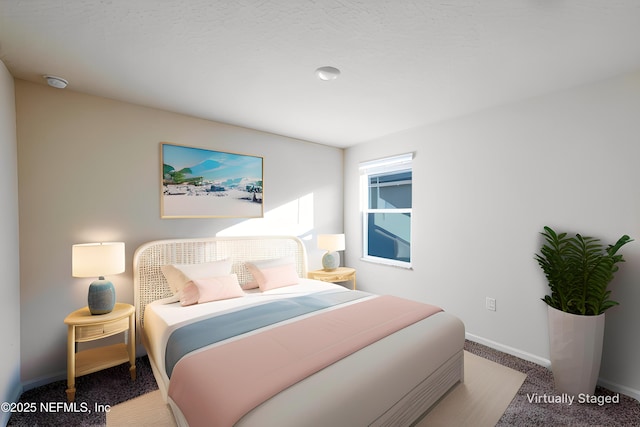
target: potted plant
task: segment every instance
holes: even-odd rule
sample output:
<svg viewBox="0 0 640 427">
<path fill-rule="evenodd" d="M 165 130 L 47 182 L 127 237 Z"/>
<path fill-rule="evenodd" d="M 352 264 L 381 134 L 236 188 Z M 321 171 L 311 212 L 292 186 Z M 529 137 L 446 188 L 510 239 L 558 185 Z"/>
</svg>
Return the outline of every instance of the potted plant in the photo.
<svg viewBox="0 0 640 427">
<path fill-rule="evenodd" d="M 604 246 L 599 239 L 578 234 L 569 237 L 567 233 L 557 233 L 545 225 L 543 234 L 545 242 L 535 258 L 546 276 L 551 293 L 541 298 L 548 305 L 550 356 L 556 391 L 573 395 L 594 393 L 600 369 L 604 331 L 604 312 L 619 303 L 610 299 L 609 285 L 624 258 L 618 252 L 622 246 L 633 240 L 625 234 L 613 245 Z"/>
</svg>

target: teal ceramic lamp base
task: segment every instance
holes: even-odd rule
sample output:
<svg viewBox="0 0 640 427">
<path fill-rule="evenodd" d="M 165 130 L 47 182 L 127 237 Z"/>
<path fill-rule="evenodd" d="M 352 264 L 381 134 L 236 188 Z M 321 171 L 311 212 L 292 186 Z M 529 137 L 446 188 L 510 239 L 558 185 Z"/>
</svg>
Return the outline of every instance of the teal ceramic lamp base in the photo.
<svg viewBox="0 0 640 427">
<path fill-rule="evenodd" d="M 88 306 L 91 313 L 93 315 L 107 314 L 113 310 L 115 303 L 115 290 L 114 286 L 110 281 L 106 280 L 101 276 L 97 281 L 92 282 L 89 288 L 88 299 Z"/>
<path fill-rule="evenodd" d="M 338 252 L 328 252 L 323 255 L 322 261 L 322 266 L 325 271 L 331 271 L 336 269 L 340 264 L 340 257 Z"/>
</svg>

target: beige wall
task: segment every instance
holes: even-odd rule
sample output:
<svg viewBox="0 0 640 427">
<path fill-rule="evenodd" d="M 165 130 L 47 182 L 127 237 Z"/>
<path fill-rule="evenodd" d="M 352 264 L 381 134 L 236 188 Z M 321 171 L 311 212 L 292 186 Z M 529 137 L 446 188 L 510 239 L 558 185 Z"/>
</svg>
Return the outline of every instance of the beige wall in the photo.
<svg viewBox="0 0 640 427">
<path fill-rule="evenodd" d="M 626 261 L 613 285 L 613 297 L 622 304 L 608 311 L 601 383 L 640 399 L 640 342 L 637 331 L 640 320 L 640 180 L 640 77 L 638 73 L 498 108 L 478 112 L 465 117 L 411 130 L 347 149 L 345 155 L 345 229 L 348 248 L 359 248 L 362 235 L 358 202 L 358 162 L 406 152 L 415 152 L 413 184 L 413 270 L 384 267 L 361 261 L 358 251 L 346 251 L 346 263 L 358 269 L 358 286 L 365 290 L 391 293 L 437 304 L 461 317 L 471 338 L 540 363 L 549 363 L 546 306 L 540 299 L 547 291 L 546 282 L 533 257 L 542 243 L 539 233 L 545 224 L 558 229 L 594 235 L 611 244 L 625 233 L 637 240 L 623 249 Z M 497 312 L 485 310 L 485 297 L 497 299 Z"/>
<path fill-rule="evenodd" d="M 71 247 L 72 243 L 117 240 L 126 243 L 127 272 L 110 278 L 116 286 L 117 300 L 124 302 L 133 302 L 131 262 L 134 249 L 143 242 L 162 238 L 212 236 L 218 234 L 296 234 L 307 243 L 311 268 L 319 267 L 321 254 L 315 247 L 315 233 L 341 232 L 343 216 L 342 172 L 343 150 L 87 95 L 16 80 L 20 217 L 22 353 L 22 379 L 27 388 L 63 376 L 66 369 L 66 330 L 62 320 L 70 312 L 85 305 L 89 280 L 71 278 Z M 257 220 L 231 219 L 160 219 L 159 178 L 160 170 L 159 145 L 162 141 L 264 157 L 265 218 Z"/>
<path fill-rule="evenodd" d="M 0 370 L 0 398 L 3 402 L 15 400 L 22 391 L 20 381 L 20 295 L 18 215 L 18 185 L 17 162 L 16 125 L 14 82 L 4 64 L 0 60 L 0 180 L 2 187 L 0 194 L 0 261 L 2 276 L 2 298 L 0 298 L 0 324 L 4 325 L 3 334 L 2 364 Z M 2 412 L 0 416 L 0 424 L 5 425 L 10 414 Z"/>
</svg>

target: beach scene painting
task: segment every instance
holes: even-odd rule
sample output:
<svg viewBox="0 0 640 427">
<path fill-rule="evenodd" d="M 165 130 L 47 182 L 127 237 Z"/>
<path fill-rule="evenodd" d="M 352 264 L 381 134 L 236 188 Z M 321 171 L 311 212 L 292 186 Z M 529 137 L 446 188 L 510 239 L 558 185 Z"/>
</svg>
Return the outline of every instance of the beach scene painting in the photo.
<svg viewBox="0 0 640 427">
<path fill-rule="evenodd" d="M 161 143 L 162 186 L 161 203 L 161 218 L 196 218 L 229 217 L 256 218 L 263 216 L 263 157 L 217 151 L 165 143 Z"/>
</svg>

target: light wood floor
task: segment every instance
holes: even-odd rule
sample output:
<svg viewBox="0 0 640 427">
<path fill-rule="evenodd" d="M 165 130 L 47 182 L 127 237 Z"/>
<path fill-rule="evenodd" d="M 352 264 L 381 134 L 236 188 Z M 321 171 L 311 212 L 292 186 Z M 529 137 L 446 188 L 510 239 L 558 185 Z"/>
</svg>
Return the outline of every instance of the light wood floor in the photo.
<svg viewBox="0 0 640 427">
<path fill-rule="evenodd" d="M 107 414 L 107 427 L 134 426 L 147 427 L 145 426 L 166 427 L 175 427 L 176 424 L 169 406 L 163 402 L 161 392 L 157 390 L 115 406 Z"/>
<path fill-rule="evenodd" d="M 465 351 L 465 382 L 456 386 L 445 395 L 441 400 L 421 421 L 417 423 L 415 427 L 460 426 L 470 426 L 479 427 L 488 426 L 493 427 L 500 418 L 525 380 L 525 374 L 506 367 Z"/>
</svg>

